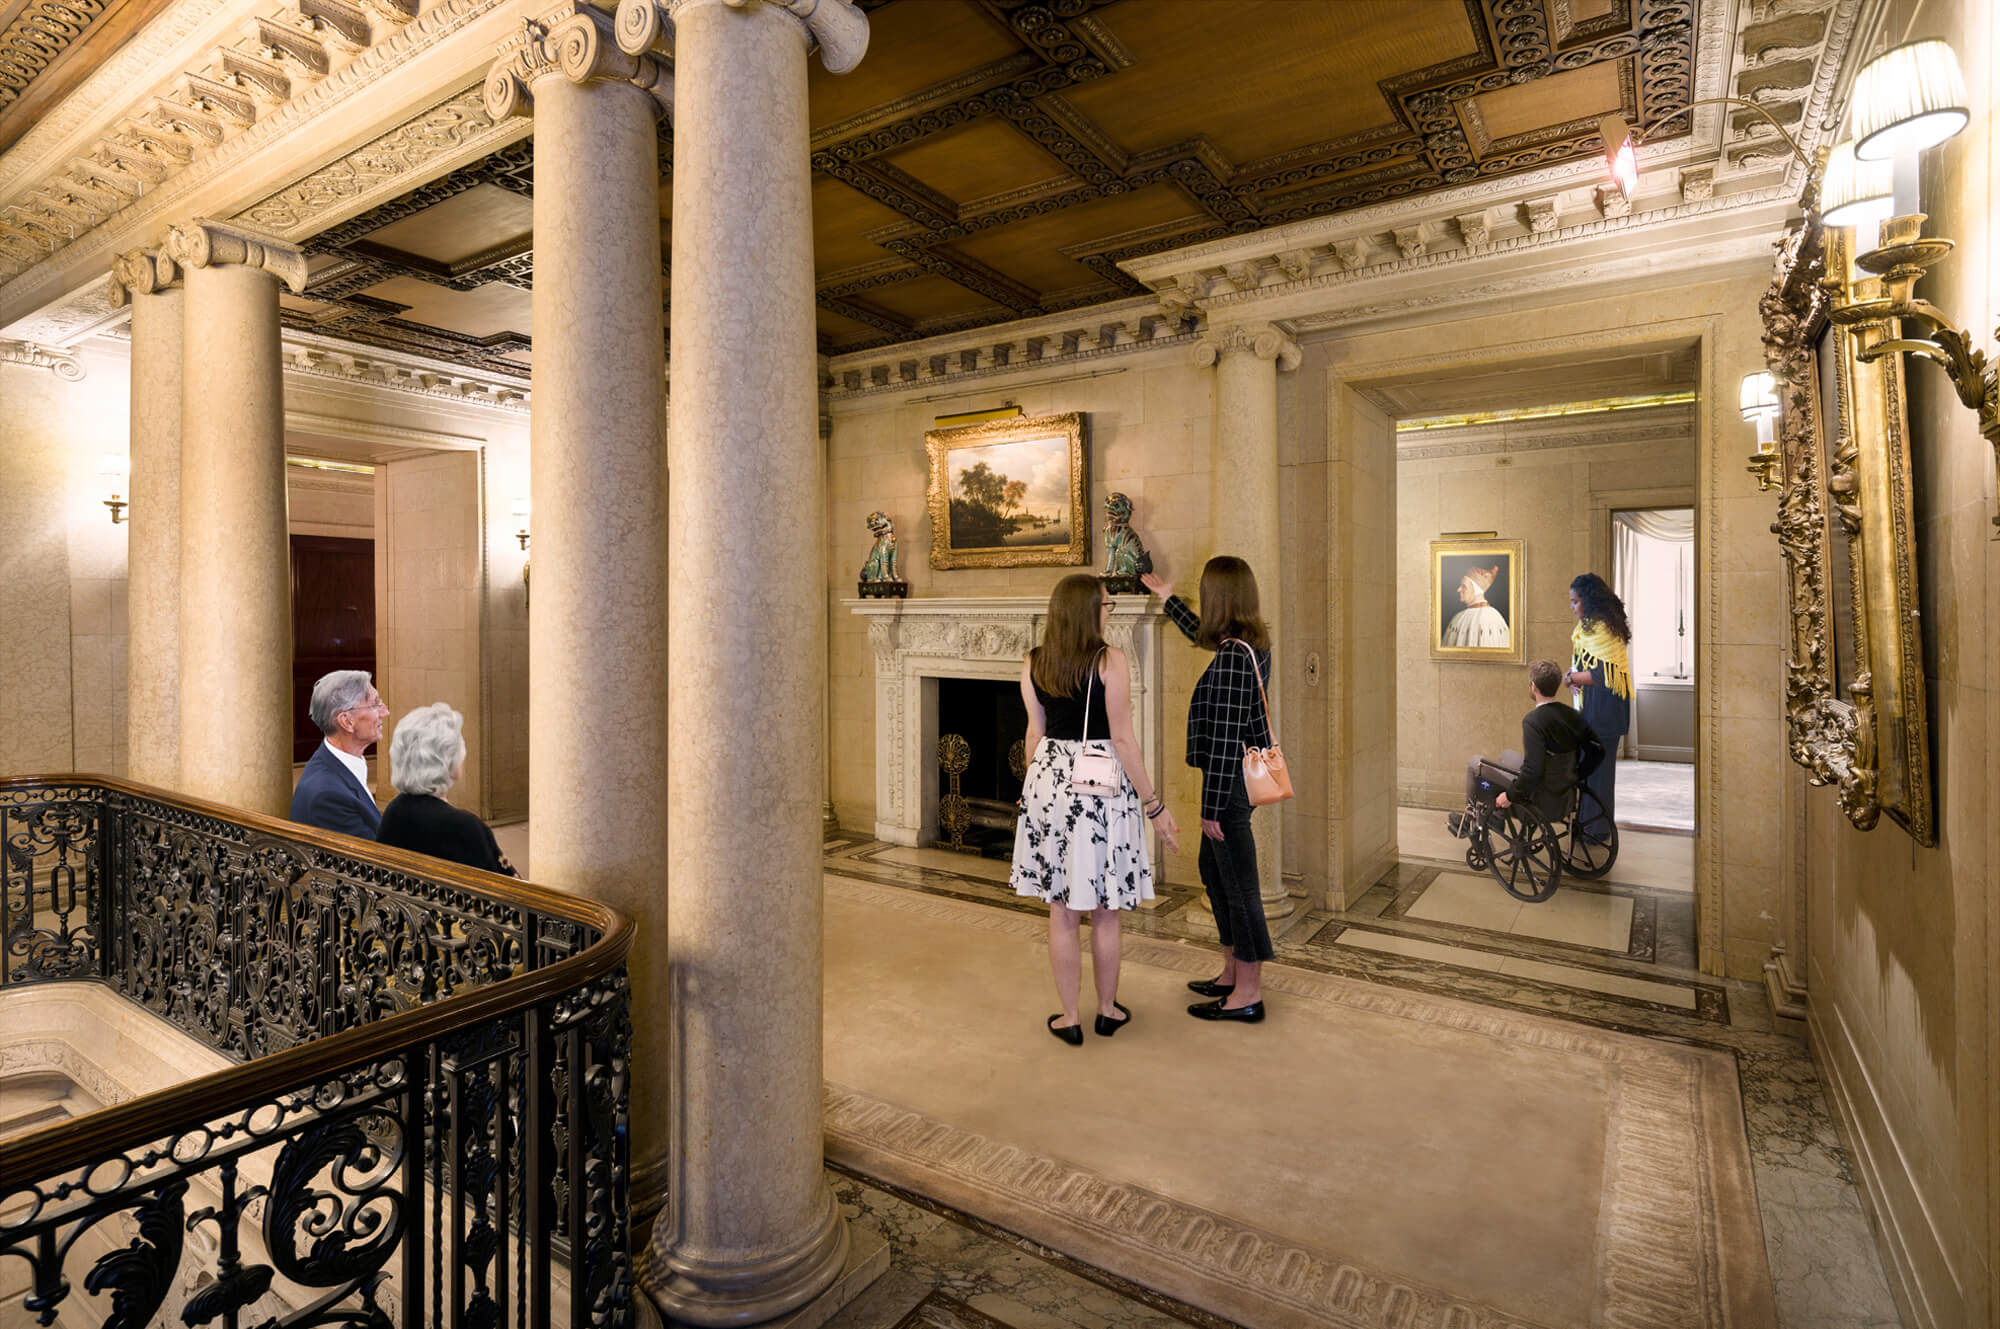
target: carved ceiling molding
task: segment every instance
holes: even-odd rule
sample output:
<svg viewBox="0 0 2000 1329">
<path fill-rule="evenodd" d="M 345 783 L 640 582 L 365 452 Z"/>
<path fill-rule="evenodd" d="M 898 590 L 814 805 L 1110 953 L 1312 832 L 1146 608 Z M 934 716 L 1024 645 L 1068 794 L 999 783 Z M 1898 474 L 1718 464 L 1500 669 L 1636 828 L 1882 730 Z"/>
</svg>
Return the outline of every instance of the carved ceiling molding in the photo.
<svg viewBox="0 0 2000 1329">
<path fill-rule="evenodd" d="M 30 0 L 0 32 L 0 116 L 18 100 L 41 74 L 85 34 L 107 8 L 106 0 Z"/>
<path fill-rule="evenodd" d="M 238 71 L 217 76 L 189 69 L 169 96 L 150 95 L 97 144 L 92 156 L 75 159 L 0 213 L 0 281 L 55 287 L 79 266 L 151 240 L 164 223 L 189 210 L 193 191 L 317 118 L 342 111 L 357 94 L 507 0 L 442 0 L 414 20 L 392 5 L 378 6 L 369 14 L 324 0 L 294 0 L 299 7 L 256 16 L 249 36 L 214 52 L 214 62 Z"/>
<path fill-rule="evenodd" d="M 36 124 L 0 158 L 0 200 L 10 200 L 24 179 L 45 174 L 60 164 L 50 156 L 89 125 L 130 104 L 134 87 L 154 87 L 162 77 L 161 62 L 241 0 L 179 0 L 136 34 L 88 78 L 37 119 Z"/>
<path fill-rule="evenodd" d="M 1421 221 L 1323 244 L 1295 243 L 1276 254 L 1179 271 L 1158 281 L 1162 306 L 1170 311 L 1196 306 L 1214 313 L 1277 299 L 1497 257 L 1518 256 L 1554 246 L 1657 229 L 1693 218 L 1725 216 L 1790 204 L 1792 196 L 1779 186 L 1718 199 L 1679 203 L 1639 213 L 1596 214 L 1570 225 L 1537 226 L 1539 201 L 1522 204 L 1509 224 L 1516 233 L 1497 236 L 1498 227 L 1462 229 L 1443 225 L 1448 217 L 1440 215 L 1430 227 Z M 1298 321 L 1301 329 L 1317 326 L 1309 319 Z"/>
<path fill-rule="evenodd" d="M 371 355 L 335 341 L 321 339 L 299 340 L 287 335 L 281 353 L 285 374 L 338 382 L 359 388 L 393 391 L 455 402 L 463 405 L 526 413 L 530 395 L 525 384 L 466 374 L 462 368 L 386 355 Z"/>
<path fill-rule="evenodd" d="M 245 209 L 236 219 L 292 241 L 321 240 L 332 227 L 390 202 L 400 206 L 394 215 L 381 215 L 369 229 L 379 228 L 481 183 L 493 183 L 527 194 L 532 179 L 532 155 L 525 141 L 533 126 L 515 119 L 497 123 L 485 110 L 482 87 L 475 83 L 352 152 Z M 452 160 L 474 163 L 412 190 L 409 182 Z M 311 252 L 326 252 L 318 245 L 311 245 Z"/>
<path fill-rule="evenodd" d="M 85 369 L 79 357 L 65 349 L 12 340 L 0 340 L 0 363 L 21 365 L 32 368 L 50 370 L 59 378 L 72 382 L 81 380 L 85 375 Z"/>
</svg>

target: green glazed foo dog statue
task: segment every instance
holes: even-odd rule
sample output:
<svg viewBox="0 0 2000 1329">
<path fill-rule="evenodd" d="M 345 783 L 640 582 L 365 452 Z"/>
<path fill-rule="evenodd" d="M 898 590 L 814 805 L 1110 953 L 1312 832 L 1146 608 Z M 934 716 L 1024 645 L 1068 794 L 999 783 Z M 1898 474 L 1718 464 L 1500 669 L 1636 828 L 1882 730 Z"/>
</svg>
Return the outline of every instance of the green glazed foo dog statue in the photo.
<svg viewBox="0 0 2000 1329">
<path fill-rule="evenodd" d="M 1106 524 L 1105 529 L 1106 560 L 1102 578 L 1106 591 L 1115 594 L 1140 593 L 1143 589 L 1139 578 L 1153 569 L 1152 559 L 1143 542 L 1130 525 L 1133 507 L 1130 497 L 1118 491 L 1108 494 L 1105 503 Z"/>
<path fill-rule="evenodd" d="M 866 525 L 875 538 L 859 578 L 858 591 L 861 598 L 906 598 L 909 586 L 897 576 L 897 547 L 892 520 L 880 510 L 867 516 Z"/>
</svg>

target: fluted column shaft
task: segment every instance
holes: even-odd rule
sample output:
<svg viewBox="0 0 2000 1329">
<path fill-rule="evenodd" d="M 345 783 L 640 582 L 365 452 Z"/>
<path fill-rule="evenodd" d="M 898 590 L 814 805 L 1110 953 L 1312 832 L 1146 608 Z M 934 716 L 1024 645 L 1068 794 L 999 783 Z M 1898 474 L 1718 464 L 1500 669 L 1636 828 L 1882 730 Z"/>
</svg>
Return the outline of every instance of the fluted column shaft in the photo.
<svg viewBox="0 0 2000 1329">
<path fill-rule="evenodd" d="M 299 249 L 234 227 L 199 220 L 170 233 L 168 252 L 185 273 L 184 321 L 186 346 L 181 397 L 182 438 L 179 689 L 180 787 L 186 792 L 234 807 L 283 816 L 291 796 L 291 692 L 292 640 L 279 309 L 280 282 L 302 291 L 306 264 Z"/>
<path fill-rule="evenodd" d="M 180 561 L 184 307 L 177 266 L 163 250 L 128 253 L 115 263 L 111 283 L 114 300 L 131 304 L 130 495 L 128 578 L 128 771 L 133 781 L 180 789 Z"/>
<path fill-rule="evenodd" d="M 495 119 L 531 111 L 535 122 L 531 454 L 533 592 L 530 610 L 529 821 L 533 877 L 543 884 L 603 901 L 638 921 L 638 934 L 628 959 L 633 1021 L 631 1124 L 635 1234 L 657 1209 L 665 1180 L 668 1005 L 666 985 L 667 699 L 661 654 L 667 596 L 665 461 L 661 436 L 664 378 L 656 128 L 666 87 L 658 62 L 633 60 L 616 49 L 607 17 L 579 8 L 547 18 L 504 46 L 486 84 L 486 106 Z"/>
<path fill-rule="evenodd" d="M 1217 329 L 1196 346 L 1197 362 L 1215 365 L 1215 413 L 1212 437 L 1211 544 L 1214 554 L 1233 554 L 1248 561 L 1257 578 L 1262 611 L 1272 633 L 1270 698 L 1275 726 L 1280 710 L 1277 683 L 1280 662 L 1282 557 L 1277 426 L 1277 372 L 1297 367 L 1299 349 L 1269 325 Z M 1281 813 L 1274 808 L 1259 832 L 1260 893 L 1267 919 L 1288 917 L 1294 906 L 1283 885 Z"/>
<path fill-rule="evenodd" d="M 822 1172 L 822 1002 L 821 821 L 824 649 L 816 630 L 824 587 L 807 104 L 808 24 L 786 6 L 762 0 L 676 0 L 671 6 L 675 75 L 670 550 L 681 577 L 669 612 L 671 947 L 674 1031 L 673 1178 L 642 1277 L 670 1318 L 702 1325 L 757 1323 L 813 1299 L 839 1275 L 850 1241 Z M 840 39 L 866 23 L 844 0 L 820 0 L 811 27 L 837 71 Z M 643 16 L 644 4 L 620 9 L 621 41 Z"/>
</svg>

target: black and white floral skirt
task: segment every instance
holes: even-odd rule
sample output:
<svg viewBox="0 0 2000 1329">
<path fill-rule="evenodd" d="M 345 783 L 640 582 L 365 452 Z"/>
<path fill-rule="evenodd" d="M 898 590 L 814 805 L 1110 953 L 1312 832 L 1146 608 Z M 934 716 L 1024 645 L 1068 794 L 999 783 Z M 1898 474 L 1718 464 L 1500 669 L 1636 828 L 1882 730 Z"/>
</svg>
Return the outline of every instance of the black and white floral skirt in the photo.
<svg viewBox="0 0 2000 1329">
<path fill-rule="evenodd" d="M 1075 760 L 1086 746 L 1082 741 L 1043 739 L 1024 778 L 1022 815 L 1018 823 L 1010 882 L 1017 893 L 1079 911 L 1134 908 L 1155 894 L 1145 841 L 1146 820 L 1131 781 L 1124 779 L 1121 794 L 1107 797 L 1071 791 L 1069 784 Z M 1090 748 L 1114 751 L 1109 741 L 1092 740 Z"/>
</svg>

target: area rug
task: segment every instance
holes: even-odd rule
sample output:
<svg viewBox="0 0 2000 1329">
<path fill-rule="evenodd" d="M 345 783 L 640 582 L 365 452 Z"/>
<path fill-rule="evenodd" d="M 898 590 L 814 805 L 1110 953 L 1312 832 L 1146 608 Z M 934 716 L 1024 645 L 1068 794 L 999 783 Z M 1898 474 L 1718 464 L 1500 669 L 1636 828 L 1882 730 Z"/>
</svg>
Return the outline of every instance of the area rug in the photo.
<svg viewBox="0 0 2000 1329">
<path fill-rule="evenodd" d="M 1765 1326 L 1775 1322 L 1733 1064 L 1725 1054 L 1275 965 L 1266 970 L 1269 1019 L 1259 1026 L 1210 1025 L 1186 1017 L 1186 980 L 1213 973 L 1213 954 L 1189 945 L 1128 936 L 1120 996 L 1135 1016 L 1128 1028 L 1073 1049 L 1048 1035 L 1043 1020 L 1054 1007 L 1040 916 L 828 876 L 826 890 L 826 1146 L 833 1161 L 936 1200 L 1243 1326 L 1340 1326 L 1344 1329 L 1553 1329 Z"/>
<path fill-rule="evenodd" d="M 1619 760 L 1616 772 L 1616 809 L 1619 826 L 1690 833 L 1695 829 L 1694 770 L 1693 764 L 1657 761 Z"/>
</svg>

